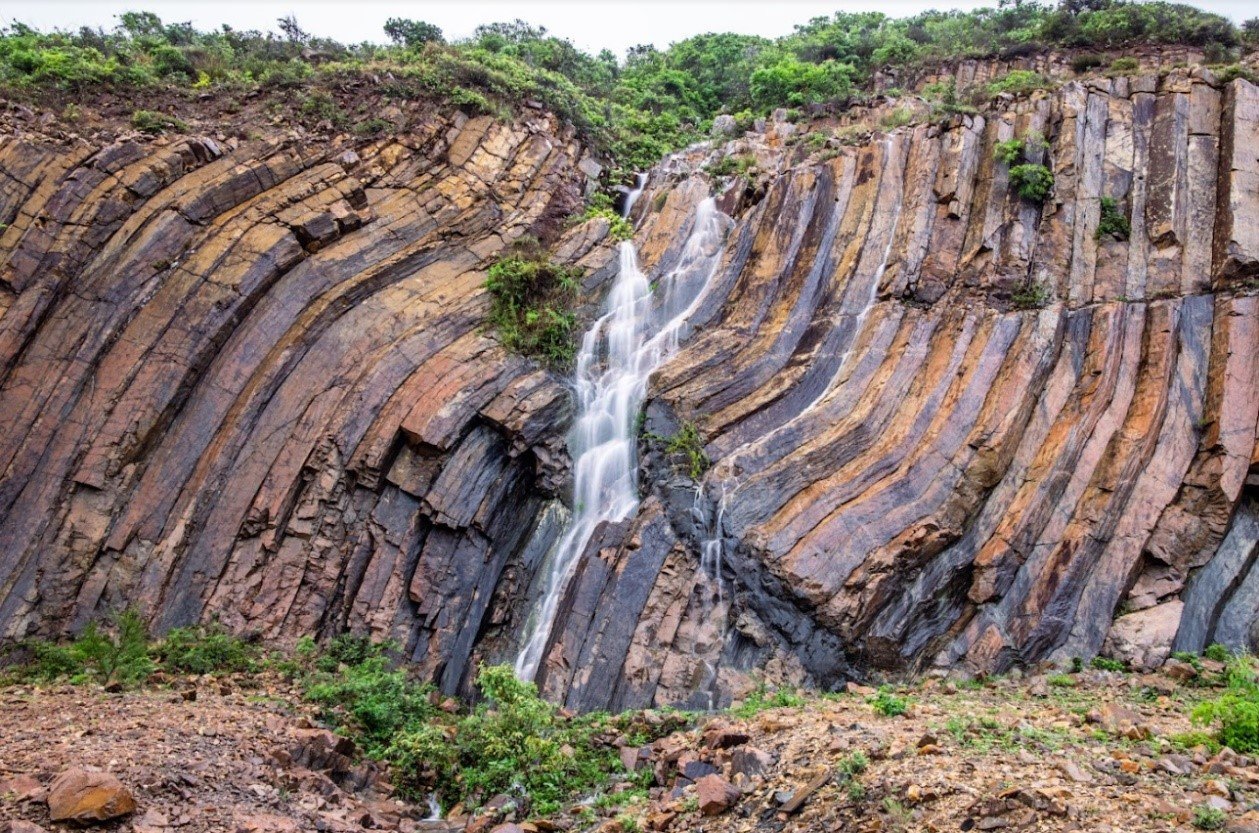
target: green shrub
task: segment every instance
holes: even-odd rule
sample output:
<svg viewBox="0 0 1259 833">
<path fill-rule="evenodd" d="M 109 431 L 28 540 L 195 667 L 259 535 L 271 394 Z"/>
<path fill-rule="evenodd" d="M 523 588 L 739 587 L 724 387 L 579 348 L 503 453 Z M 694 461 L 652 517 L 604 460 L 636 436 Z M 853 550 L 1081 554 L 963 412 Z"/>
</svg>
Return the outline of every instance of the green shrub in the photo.
<svg viewBox="0 0 1259 833">
<path fill-rule="evenodd" d="M 1102 197 L 1100 201 L 1100 215 L 1099 224 L 1095 236 L 1099 240 L 1109 236 L 1119 240 L 1127 240 L 1131 231 L 1130 223 L 1126 215 L 1119 209 L 1117 201 L 1110 197 Z"/>
<path fill-rule="evenodd" d="M 910 124 L 913 120 L 913 111 L 908 108 L 901 107 L 893 110 L 883 117 L 880 123 L 881 127 L 886 131 L 890 131 Z"/>
<path fill-rule="evenodd" d="M 1239 655 L 1229 659 L 1223 678 L 1227 690 L 1216 699 L 1202 702 L 1192 710 L 1191 719 L 1197 725 L 1218 725 L 1214 737 L 1220 743 L 1242 754 L 1259 753 L 1259 685 L 1256 681 L 1253 659 L 1246 655 Z"/>
<path fill-rule="evenodd" d="M 1227 815 L 1220 809 L 1205 804 L 1197 807 L 1194 812 L 1192 822 L 1195 828 L 1202 830 L 1219 830 L 1224 828 L 1227 822 Z"/>
<path fill-rule="evenodd" d="M 412 731 L 427 724 L 437 712 L 430 699 L 432 686 L 412 681 L 406 671 L 395 666 L 385 653 L 385 646 L 374 646 L 369 655 L 348 663 L 342 662 L 330 670 L 325 654 L 316 668 L 303 678 L 304 697 L 323 707 L 322 718 L 354 737 L 367 754 L 374 757 L 387 757 L 391 746 L 399 732 Z"/>
<path fill-rule="evenodd" d="M 680 468 L 692 479 L 698 481 L 711 463 L 704 450 L 704 445 L 696 424 L 689 422 L 684 422 L 677 433 L 666 439 L 665 452 L 672 456 L 681 458 L 683 462 Z"/>
<path fill-rule="evenodd" d="M 750 170 L 756 166 L 756 158 L 748 153 L 743 155 L 733 155 L 725 156 L 715 162 L 705 166 L 704 170 L 711 176 L 718 178 L 733 176 L 746 176 Z"/>
<path fill-rule="evenodd" d="M 729 713 L 739 718 L 746 719 L 753 717 L 761 712 L 771 708 L 798 707 L 805 705 L 805 700 L 794 687 L 783 687 L 770 690 L 762 681 L 746 696 L 738 706 L 729 709 Z"/>
<path fill-rule="evenodd" d="M 1016 95 L 1024 95 L 1037 90 L 1046 89 L 1048 85 L 1047 80 L 1038 73 L 1026 70 L 1013 70 L 1006 75 L 988 84 L 987 91 L 989 95 L 995 95 L 1003 93 L 1010 93 Z"/>
<path fill-rule="evenodd" d="M 1022 287 L 1013 294 L 1011 300 L 1015 307 L 1019 309 L 1032 309 L 1045 307 L 1050 300 L 1050 291 L 1045 285 L 1033 282 Z"/>
<path fill-rule="evenodd" d="M 1012 186 L 1022 198 L 1034 202 L 1043 202 L 1048 196 L 1054 184 L 1054 177 L 1052 173 L 1045 165 L 1026 163 L 1015 166 L 1010 169 L 1010 182 Z"/>
<path fill-rule="evenodd" d="M 1117 58 L 1109 65 L 1109 73 L 1117 75 L 1131 74 L 1139 71 L 1139 63 L 1136 58 L 1126 56 Z"/>
<path fill-rule="evenodd" d="M 1123 672 L 1127 671 L 1127 665 L 1121 660 L 1099 656 L 1095 656 L 1091 662 L 1091 666 L 1095 669 L 1113 672 Z"/>
<path fill-rule="evenodd" d="M 906 713 L 909 707 L 908 700 L 894 694 L 890 687 L 885 686 L 880 688 L 876 694 L 867 700 L 876 714 L 888 717 L 900 716 Z"/>
<path fill-rule="evenodd" d="M 578 218 L 582 221 L 587 221 L 599 218 L 606 220 L 609 225 L 608 236 L 615 241 L 622 241 L 631 239 L 634 231 L 632 224 L 613 209 L 611 197 L 604 193 L 598 191 L 591 199 L 585 210 Z"/>
<path fill-rule="evenodd" d="M 555 369 L 566 367 L 575 355 L 574 330 L 576 318 L 569 308 L 576 295 L 581 270 L 564 267 L 552 262 L 539 251 L 526 246 L 494 263 L 488 271 L 486 285 L 492 300 L 489 320 L 507 349 L 537 358 Z"/>
<path fill-rule="evenodd" d="M 573 794 L 591 791 L 605 783 L 610 773 L 625 772 L 613 747 L 596 739 L 607 718 L 598 715 L 567 719 L 558 714 L 555 706 L 539 698 L 535 684 L 518 680 L 510 666 L 481 667 L 477 683 L 487 700 L 470 713 L 447 724 L 431 723 L 409 729 L 396 736 L 387 757 L 411 785 L 434 790 L 445 808 L 461 802 L 471 808 L 497 794 L 509 795 L 535 815 L 554 814 Z"/>
<path fill-rule="evenodd" d="M 997 142 L 994 146 L 994 157 L 999 161 L 1007 165 L 1012 165 L 1024 156 L 1025 144 L 1022 139 L 1013 138 L 1008 140 Z"/>
<path fill-rule="evenodd" d="M 179 132 L 188 132 L 188 124 L 173 116 L 148 110 L 136 110 L 131 117 L 131 124 L 136 129 L 149 134 L 157 134 L 167 130 L 173 130 Z"/>
<path fill-rule="evenodd" d="M 1227 647 L 1220 643 L 1211 643 L 1203 652 L 1203 656 L 1210 660 L 1218 662 L 1228 662 L 1232 657 L 1232 653 Z"/>
<path fill-rule="evenodd" d="M 1068 674 L 1056 674 L 1046 677 L 1047 684 L 1052 687 L 1063 687 L 1068 688 L 1075 687 L 1077 683 L 1075 678 Z"/>
<path fill-rule="evenodd" d="M 68 644 L 60 645 L 43 641 L 32 641 L 23 646 L 31 656 L 30 662 L 14 671 L 16 679 L 43 680 L 68 679 L 73 683 L 95 682 L 105 685 L 133 685 L 143 682 L 155 669 L 149 656 L 148 635 L 144 622 L 135 611 L 125 610 L 104 625 L 90 622 L 78 637 Z"/>
<path fill-rule="evenodd" d="M 353 128 L 354 133 L 363 137 L 368 137 L 375 136 L 392 132 L 394 127 L 393 123 L 386 119 L 377 117 L 373 117 L 356 123 Z"/>
<path fill-rule="evenodd" d="M 254 670 L 258 652 L 256 648 L 229 633 L 219 625 L 214 625 L 177 628 L 170 631 L 153 650 L 165 670 L 196 674 L 243 672 Z"/>
<path fill-rule="evenodd" d="M 850 754 L 840 761 L 839 767 L 839 771 L 848 777 L 852 777 L 861 774 L 868 767 L 869 761 L 864 752 L 858 750 Z"/>
</svg>

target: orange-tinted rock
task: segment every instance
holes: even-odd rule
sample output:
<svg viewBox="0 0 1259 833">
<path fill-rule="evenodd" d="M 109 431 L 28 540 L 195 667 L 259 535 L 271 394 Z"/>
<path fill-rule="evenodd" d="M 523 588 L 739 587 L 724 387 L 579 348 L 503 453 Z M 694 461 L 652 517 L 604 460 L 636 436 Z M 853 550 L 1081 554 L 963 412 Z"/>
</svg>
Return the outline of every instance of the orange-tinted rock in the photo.
<svg viewBox="0 0 1259 833">
<path fill-rule="evenodd" d="M 72 768 L 58 775 L 49 786 L 47 800 L 50 818 L 54 821 L 68 821 L 83 824 L 105 821 L 130 814 L 136 809 L 136 803 L 128 789 L 116 778 L 108 773 Z"/>
</svg>

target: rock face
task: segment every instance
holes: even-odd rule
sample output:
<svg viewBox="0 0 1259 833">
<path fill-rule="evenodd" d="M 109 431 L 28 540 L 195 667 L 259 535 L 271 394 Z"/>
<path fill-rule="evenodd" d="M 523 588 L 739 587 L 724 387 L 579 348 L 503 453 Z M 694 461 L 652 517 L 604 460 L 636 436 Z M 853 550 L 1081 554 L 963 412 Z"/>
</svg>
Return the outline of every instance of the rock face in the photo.
<svg viewBox="0 0 1259 833">
<path fill-rule="evenodd" d="M 512 240 L 527 233 L 556 244 L 564 260 L 587 266 L 594 283 L 611 251 L 579 230 L 556 242 L 567 217 L 581 205 L 578 143 L 548 117 L 510 127 L 486 119 L 434 114 L 423 130 L 358 148 L 260 141 L 231 151 L 206 138 L 91 148 L 48 145 L 12 136 L 0 138 L 0 221 L 0 416 L 0 625 L 7 637 L 63 632 L 125 605 L 137 606 L 159 629 L 209 618 L 280 641 L 350 629 L 398 639 L 437 680 L 456 688 L 473 643 L 500 624 L 490 600 L 529 568 L 523 552 L 544 502 L 566 478 L 563 430 L 571 404 L 562 379 L 502 350 L 482 328 L 488 306 L 484 270 Z"/>
<path fill-rule="evenodd" d="M 1242 80 L 1219 85 L 1205 72 L 1066 82 L 1053 92 L 996 100 L 985 114 L 909 127 L 819 156 L 777 124 L 720 152 L 754 157 L 759 175 L 726 184 L 719 204 L 738 219 L 683 350 L 655 377 L 646 430 L 667 436 L 687 421 L 697 426 L 711 465 L 696 487 L 658 451 L 644 457 L 653 490 L 633 522 L 601 540 L 572 583 L 570 610 L 553 637 L 543 688 L 575 707 L 682 701 L 697 707 L 741 689 L 743 668 L 828 685 L 850 676 L 939 666 L 998 671 L 1018 663 L 1092 655 L 1104 649 L 1114 616 L 1124 613 L 1110 647 L 1145 664 L 1217 640 L 1249 645 L 1259 600 L 1254 506 L 1259 408 L 1259 308 L 1250 228 L 1259 217 L 1259 193 L 1246 177 L 1257 157 L 1259 89 Z M 715 156 L 702 150 L 664 166 L 641 201 L 640 253 L 645 264 L 667 263 L 669 236 L 704 190 L 687 173 Z M 1056 187 L 1043 207 L 1010 193 L 1008 168 L 993 159 L 996 141 L 1043 133 Z M 1132 219 L 1130 240 L 1097 237 L 1101 197 L 1112 197 Z M 646 572 L 656 580 L 631 603 L 622 577 Z M 848 119 L 878 125 L 878 112 Z"/>
<path fill-rule="evenodd" d="M 654 377 L 646 410 L 641 504 L 635 516 L 597 531 L 567 588 L 538 679 L 546 693 L 577 709 L 724 701 L 747 686 L 746 672 L 825 686 L 868 673 L 943 665 L 987 670 L 1102 651 L 1117 613 L 1158 616 L 1161 632 L 1142 657 L 1222 640 L 1251 645 L 1259 593 L 1256 556 L 1259 393 L 1259 157 L 1259 89 L 1243 80 L 1221 85 L 1201 69 L 1073 81 L 1026 98 L 999 97 L 981 114 L 878 131 L 886 107 L 848 112 L 844 123 L 874 127 L 869 142 L 817 152 L 794 124 L 671 157 L 654 170 L 634 211 L 641 264 L 655 275 L 677 262 L 697 205 L 713 191 L 734 222 L 677 353 Z M 565 226 L 587 184 L 583 149 L 549 117 L 511 126 L 435 113 L 426 129 L 368 145 L 309 148 L 266 141 L 229 151 L 208 139 L 65 148 L 7 136 L 0 145 L 0 312 L 0 628 L 7 637 L 63 632 L 129 603 L 162 628 L 211 618 L 278 642 L 351 630 L 394 639 L 445 691 L 466 690 L 476 662 L 508 660 L 542 583 L 538 567 L 561 529 L 570 400 L 563 379 L 501 349 L 484 330 L 484 269 L 514 239 L 529 232 L 553 246 L 557 259 L 589 267 L 585 290 L 592 303 L 616 266 L 603 222 Z M 994 143 L 1042 133 L 1056 186 L 1044 206 L 1017 198 Z M 668 436 L 694 424 L 711 464 L 696 484 L 650 435 Z M 1096 238 L 1103 196 L 1131 217 L 1131 239 Z M 750 176 L 714 182 L 701 168 L 725 153 L 753 156 Z"/>
</svg>

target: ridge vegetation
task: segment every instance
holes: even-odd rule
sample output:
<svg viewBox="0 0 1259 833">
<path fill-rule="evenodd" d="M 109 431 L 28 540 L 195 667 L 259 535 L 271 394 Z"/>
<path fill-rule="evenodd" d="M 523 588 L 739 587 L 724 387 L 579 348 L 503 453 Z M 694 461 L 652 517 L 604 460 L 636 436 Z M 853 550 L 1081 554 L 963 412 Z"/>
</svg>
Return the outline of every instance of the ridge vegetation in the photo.
<svg viewBox="0 0 1259 833">
<path fill-rule="evenodd" d="M 1129 3 L 1118 0 L 1066 0 L 1060 5 L 1004 0 L 995 7 L 965 12 L 930 11 L 903 19 L 876 12 L 834 14 L 797 25 L 793 33 L 776 39 L 730 33 L 697 35 L 661 49 L 651 45 L 634 46 L 621 60 L 607 49 L 593 56 L 523 20 L 479 26 L 469 39 L 446 43 L 440 28 L 421 21 L 393 18 L 383 27 L 391 43 L 344 44 L 307 34 L 293 16 L 278 20 L 279 33 L 222 28 L 203 32 L 186 23 L 167 23 L 151 12 L 125 12 L 114 29 L 41 32 L 18 22 L 0 32 L 0 94 L 15 98 L 53 95 L 99 87 L 136 93 L 159 85 L 198 94 L 210 89 L 235 94 L 258 88 L 285 89 L 358 76 L 370 77 L 392 98 L 435 98 L 472 111 L 506 115 L 521 102 L 536 101 L 572 123 L 595 146 L 625 168 L 642 168 L 706 133 L 714 117 L 725 112 L 744 122 L 775 107 L 841 106 L 862 98 L 874 73 L 882 68 L 907 69 L 960 58 L 1025 56 L 1049 49 L 1111 50 L 1137 44 L 1178 44 L 1204 49 L 1208 62 L 1225 63 L 1259 42 L 1259 17 L 1237 27 L 1222 16 L 1170 2 Z M 1034 73 L 1012 73 L 999 90 L 1033 88 L 1042 81 Z M 179 128 L 177 123 L 152 112 L 138 118 L 140 129 Z M 1102 57 L 1089 54 L 1078 59 L 1082 68 L 1101 65 Z"/>
</svg>

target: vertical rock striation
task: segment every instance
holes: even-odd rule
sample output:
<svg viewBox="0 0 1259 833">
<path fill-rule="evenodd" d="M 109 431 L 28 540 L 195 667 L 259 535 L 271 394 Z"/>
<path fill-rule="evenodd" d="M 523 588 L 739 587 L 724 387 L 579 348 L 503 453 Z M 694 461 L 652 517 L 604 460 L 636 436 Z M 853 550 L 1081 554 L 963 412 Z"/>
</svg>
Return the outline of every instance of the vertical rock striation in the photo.
<svg viewBox="0 0 1259 833">
<path fill-rule="evenodd" d="M 694 147 L 661 163 L 634 211 L 641 264 L 654 277 L 677 263 L 697 205 L 714 191 L 733 224 L 676 355 L 653 376 L 641 445 L 644 497 L 634 517 L 596 530 L 562 601 L 538 677 L 545 692 L 575 708 L 721 703 L 756 675 L 826 685 L 853 676 L 957 666 L 979 671 L 1104 652 L 1145 663 L 1218 640 L 1255 647 L 1259 551 L 1259 89 L 1241 79 L 1223 85 L 1202 69 L 1069 81 L 1028 97 L 998 96 L 981 113 L 916 124 L 819 153 L 783 120 L 720 148 Z M 65 148 L 10 136 L 0 140 L 0 423 L 0 627 L 6 637 L 59 633 L 129 603 L 162 628 L 210 619 L 278 641 L 351 630 L 397 639 L 422 672 L 449 690 L 465 689 L 475 663 L 509 658 L 534 598 L 546 547 L 562 532 L 571 400 L 563 379 L 501 349 L 484 330 L 486 264 L 526 232 L 552 242 L 558 259 L 587 266 L 591 302 L 615 267 L 604 224 L 564 225 L 581 200 L 582 148 L 548 116 L 510 125 L 435 113 L 422 130 L 353 149 L 259 142 L 229 150 L 207 139 Z M 1037 133 L 1048 143 L 1029 152 L 1053 170 L 1056 186 L 1043 206 L 1017 197 L 994 144 Z M 655 439 L 696 425 L 711 464 L 696 483 Z M 724 153 L 754 157 L 751 175 L 715 182 L 702 168 Z M 1130 239 L 1097 236 L 1104 196 L 1131 219 Z M 968 61 L 953 70 L 962 85 L 993 77 L 992 68 Z M 844 124 L 875 124 L 891 105 L 845 113 Z"/>
</svg>

